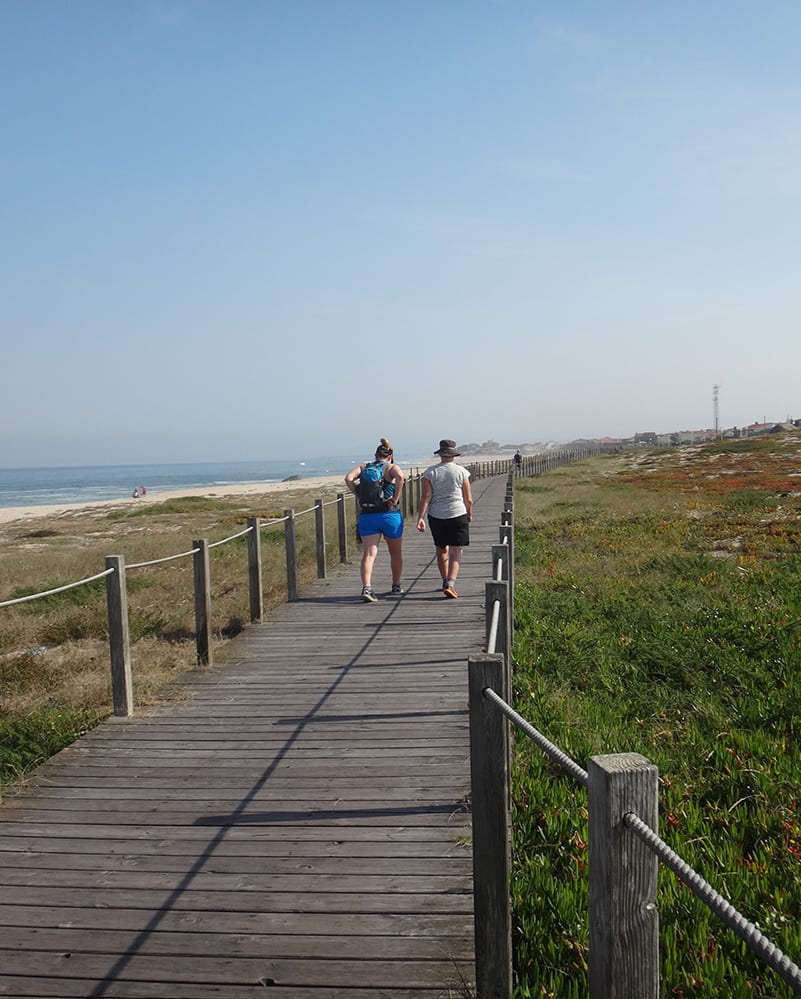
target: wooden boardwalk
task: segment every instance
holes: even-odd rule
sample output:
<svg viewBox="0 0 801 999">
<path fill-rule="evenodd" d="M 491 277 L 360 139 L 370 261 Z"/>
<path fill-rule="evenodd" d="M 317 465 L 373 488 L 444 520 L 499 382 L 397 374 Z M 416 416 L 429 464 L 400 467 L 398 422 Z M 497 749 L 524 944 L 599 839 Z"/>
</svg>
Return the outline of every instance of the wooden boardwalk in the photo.
<svg viewBox="0 0 801 999">
<path fill-rule="evenodd" d="M 476 513 L 455 602 L 441 597 L 432 541 L 406 522 L 404 598 L 360 603 L 357 560 L 305 590 L 299 603 L 284 605 L 228 644 L 222 664 L 193 676 L 187 702 L 103 724 L 37 770 L 20 790 L 0 803 L 0 995 L 26 997 L 126 997 L 130 999 L 235 999 L 273 994 L 283 999 L 470 996 L 474 980 L 466 658 L 484 647 L 484 583 L 491 575 L 491 544 L 497 543 L 505 476 L 475 482 Z M 390 589 L 388 554 L 382 547 L 373 579 L 379 594 Z"/>
</svg>

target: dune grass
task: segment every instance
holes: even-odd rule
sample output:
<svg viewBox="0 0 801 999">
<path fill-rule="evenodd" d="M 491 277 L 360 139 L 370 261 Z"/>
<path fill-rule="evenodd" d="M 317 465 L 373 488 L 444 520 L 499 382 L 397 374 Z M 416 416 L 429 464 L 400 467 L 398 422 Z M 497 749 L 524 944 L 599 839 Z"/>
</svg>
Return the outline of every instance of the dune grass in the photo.
<svg viewBox="0 0 801 999">
<path fill-rule="evenodd" d="M 111 699 L 105 581 L 100 580 L 70 590 L 0 610 L 0 783 L 16 780 L 110 713 Z M 190 550 L 194 539 L 222 540 L 245 529 L 248 516 L 260 516 L 263 525 L 282 518 L 285 509 L 306 510 L 322 497 L 325 507 L 327 555 L 329 567 L 339 562 L 335 498 L 341 487 L 305 489 L 301 480 L 296 491 L 231 498 L 188 497 L 129 508 L 89 508 L 50 517 L 45 521 L 0 524 L 0 600 L 10 599 L 58 587 L 103 572 L 106 554 L 123 555 L 128 566 Z M 186 558 L 127 572 L 134 697 L 137 710 L 181 695 L 180 677 L 196 663 L 192 558 Z M 243 536 L 211 550 L 213 652 L 220 658 L 226 640 L 242 630 L 250 620 L 247 575 L 247 539 Z M 286 570 L 283 523 L 261 530 L 265 610 L 286 600 Z M 302 585 L 317 575 L 314 513 L 296 518 L 297 550 Z M 347 540 L 351 554 L 356 548 L 352 529 Z M 348 506 L 348 523 L 353 524 L 353 508 Z"/>
<path fill-rule="evenodd" d="M 658 764 L 660 775 L 660 832 L 667 842 L 792 958 L 801 960 L 801 818 L 801 746 L 798 739 L 801 714 L 801 439 L 784 436 L 597 459 L 516 484 L 516 701 L 521 713 L 583 766 L 593 754 L 636 751 Z M 587 997 L 587 795 L 526 740 L 517 741 L 514 780 L 514 880 L 516 997 Z M 666 996 L 781 997 L 793 993 L 668 872 L 661 871 L 659 888 L 662 994 Z"/>
</svg>

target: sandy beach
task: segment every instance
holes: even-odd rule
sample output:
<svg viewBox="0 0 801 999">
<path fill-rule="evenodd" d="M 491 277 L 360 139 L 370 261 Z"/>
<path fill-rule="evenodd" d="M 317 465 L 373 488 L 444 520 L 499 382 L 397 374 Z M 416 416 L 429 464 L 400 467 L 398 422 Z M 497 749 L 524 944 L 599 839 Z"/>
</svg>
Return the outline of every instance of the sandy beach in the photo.
<svg viewBox="0 0 801 999">
<path fill-rule="evenodd" d="M 190 496 L 198 496 L 218 498 L 272 495 L 300 490 L 327 489 L 345 490 L 343 476 L 320 476 L 280 482 L 246 483 L 212 487 L 208 489 L 191 488 L 179 490 L 149 490 L 144 497 L 137 498 L 127 497 L 114 500 L 104 500 L 86 503 L 43 505 L 0 508 L 0 524 L 22 521 L 101 508 L 112 509 L 122 507 L 138 508 L 149 503 L 159 503 L 168 499 Z"/>
<path fill-rule="evenodd" d="M 197 487 L 174 490 L 149 490 L 144 497 L 134 498 L 130 496 L 117 499 L 71 504 L 56 504 L 0 508 L 0 525 L 18 521 L 24 521 L 104 508 L 111 509 L 123 507 L 138 508 L 145 504 L 162 502 L 168 499 L 192 496 L 219 498 L 261 496 L 318 489 L 344 491 L 344 474 L 302 478 L 276 482 L 256 482 L 213 486 L 207 489 Z M 460 463 L 468 465 L 481 461 L 510 460 L 511 454 L 505 454 L 465 456 Z M 405 476 L 413 469 L 401 464 Z M 412 467 L 422 469 L 427 467 L 424 461 Z M 432 455 L 430 463 L 435 464 L 437 459 Z"/>
</svg>

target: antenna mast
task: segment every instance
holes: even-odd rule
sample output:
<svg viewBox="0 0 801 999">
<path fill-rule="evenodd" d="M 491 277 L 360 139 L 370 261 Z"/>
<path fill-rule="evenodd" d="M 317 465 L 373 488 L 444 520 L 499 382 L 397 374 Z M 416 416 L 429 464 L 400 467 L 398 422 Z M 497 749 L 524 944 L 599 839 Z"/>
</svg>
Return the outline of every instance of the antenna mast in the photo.
<svg viewBox="0 0 801 999">
<path fill-rule="evenodd" d="M 713 387 L 713 401 L 714 423 L 714 430 L 716 439 L 719 435 L 719 387 L 716 383 Z"/>
</svg>

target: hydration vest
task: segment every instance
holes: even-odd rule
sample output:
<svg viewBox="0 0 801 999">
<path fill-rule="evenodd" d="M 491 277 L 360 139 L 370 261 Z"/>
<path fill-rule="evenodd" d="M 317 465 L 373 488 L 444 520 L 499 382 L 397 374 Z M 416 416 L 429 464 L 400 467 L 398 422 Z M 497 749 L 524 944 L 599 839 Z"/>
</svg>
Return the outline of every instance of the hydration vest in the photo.
<svg viewBox="0 0 801 999">
<path fill-rule="evenodd" d="M 386 511 L 387 505 L 384 493 L 384 469 L 388 463 L 384 461 L 375 461 L 367 464 L 360 474 L 358 485 L 358 498 L 361 513 L 373 513 Z"/>
</svg>

